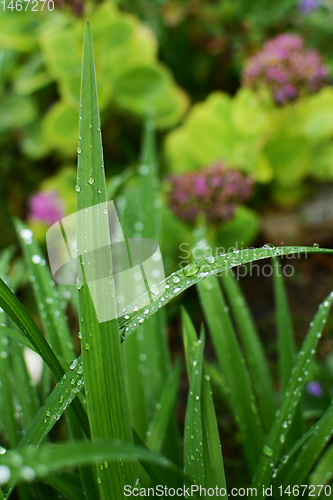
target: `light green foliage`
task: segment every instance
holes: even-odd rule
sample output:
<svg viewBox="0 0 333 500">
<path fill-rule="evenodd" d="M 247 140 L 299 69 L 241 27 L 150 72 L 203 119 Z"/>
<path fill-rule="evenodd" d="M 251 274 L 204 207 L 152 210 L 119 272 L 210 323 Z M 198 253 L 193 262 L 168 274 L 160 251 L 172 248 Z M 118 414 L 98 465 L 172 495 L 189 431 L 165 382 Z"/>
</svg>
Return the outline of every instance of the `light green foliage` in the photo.
<svg viewBox="0 0 333 500">
<path fill-rule="evenodd" d="M 333 90 L 329 87 L 325 87 L 319 93 L 300 99 L 295 103 L 279 108 L 274 106 L 267 94 L 263 91 L 258 94 L 247 88 L 241 88 L 233 98 L 223 92 L 214 92 L 203 103 L 197 104 L 193 107 L 184 124 L 167 136 L 165 147 L 170 168 L 175 172 L 197 169 L 219 160 L 252 175 L 258 182 L 264 183 L 273 182 L 274 196 L 279 202 L 295 201 L 298 190 L 306 178 L 324 181 L 333 179 L 333 150 L 331 144 L 333 133 L 332 109 L 333 103 Z"/>
<path fill-rule="evenodd" d="M 142 117 L 151 112 L 158 127 L 165 128 L 177 123 L 188 107 L 188 99 L 185 93 L 176 85 L 170 72 L 157 58 L 157 40 L 151 29 L 141 23 L 134 15 L 122 13 L 114 3 L 105 1 L 97 6 L 85 4 L 86 15 L 78 18 L 65 9 L 48 12 L 46 8 L 43 12 L 12 12 L 7 9 L 0 19 L 0 48 L 3 58 L 13 58 L 12 65 L 17 65 L 20 54 L 25 53 L 25 63 L 19 65 L 16 73 L 4 72 L 3 76 L 10 80 L 15 92 L 5 94 L 0 125 L 1 132 L 15 128 L 26 128 L 25 135 L 22 145 L 26 154 L 35 157 L 43 157 L 51 150 L 58 150 L 62 156 L 73 157 L 77 143 L 77 113 L 80 97 L 81 60 L 82 52 L 82 34 L 85 20 L 88 14 L 95 37 L 96 70 L 99 83 L 99 103 L 104 119 L 117 112 Z M 38 116 L 36 92 L 49 86 L 55 82 L 60 96 L 42 117 Z"/>
</svg>

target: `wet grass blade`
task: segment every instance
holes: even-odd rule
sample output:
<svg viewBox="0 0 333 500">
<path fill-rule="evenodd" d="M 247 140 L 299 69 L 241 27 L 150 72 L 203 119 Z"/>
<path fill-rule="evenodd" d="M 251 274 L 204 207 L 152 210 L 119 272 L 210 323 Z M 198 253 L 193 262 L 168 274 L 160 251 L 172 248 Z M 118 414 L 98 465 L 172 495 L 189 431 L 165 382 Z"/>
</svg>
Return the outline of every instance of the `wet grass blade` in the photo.
<svg viewBox="0 0 333 500">
<path fill-rule="evenodd" d="M 190 267 L 179 270 L 160 282 L 159 287 L 161 294 L 157 302 L 158 308 L 155 303 L 147 306 L 145 314 L 137 313 L 131 313 L 129 319 L 122 322 L 120 327 L 121 339 L 123 341 L 145 321 L 157 312 L 163 305 L 163 307 L 175 297 L 179 295 L 184 291 L 212 274 L 219 274 L 233 267 L 255 261 L 275 256 L 282 255 L 299 254 L 324 253 L 332 254 L 333 250 L 314 247 L 288 247 L 248 249 L 241 250 L 236 254 L 232 252 L 216 257 L 213 263 L 207 263 L 204 258 L 188 265 Z M 139 319 L 143 320 L 139 324 Z M 135 306 L 134 302 L 131 306 Z"/>
<path fill-rule="evenodd" d="M 283 481 L 284 485 L 289 485 L 304 484 L 308 478 L 310 472 L 318 458 L 325 448 L 333 433 L 333 422 L 332 407 L 327 411 L 331 414 L 329 416 L 325 415 L 323 419 L 315 425 L 315 429 L 311 436 L 302 447 L 287 476 Z M 332 462 L 331 464 L 331 470 L 332 468 Z"/>
<path fill-rule="evenodd" d="M 279 410 L 261 455 L 253 481 L 253 486 L 259 488 L 262 492 L 262 487 L 270 485 L 272 471 L 272 467 L 277 464 L 284 441 L 294 417 L 305 383 L 307 374 L 317 346 L 322 330 L 327 318 L 333 299 L 333 292 L 321 304 L 310 327 L 309 331 L 305 339 L 297 356 L 296 361 Z"/>
<path fill-rule="evenodd" d="M 28 348 L 34 351 L 35 352 L 37 352 L 34 346 L 32 346 L 31 342 L 21 333 L 16 330 L 13 329 L 2 325 L 0 325 L 0 333 L 1 333 L 15 340 L 19 344 Z"/>
<path fill-rule="evenodd" d="M 19 328 L 28 339 L 36 351 L 50 368 L 56 377 L 59 381 L 64 373 L 59 362 L 56 356 L 36 325 L 28 314 L 23 306 L 7 285 L 0 278 L 0 305 L 5 312 Z"/>
<path fill-rule="evenodd" d="M 161 394 L 166 380 L 170 374 L 171 364 L 166 332 L 166 323 L 164 311 L 160 312 L 139 328 L 136 336 L 123 345 L 123 349 L 125 360 L 126 376 L 132 424 L 143 439 L 156 414 Z M 132 189 L 124 192 L 126 207 L 122 221 L 122 226 L 125 236 L 132 237 L 149 238 L 158 242 L 160 231 L 158 196 L 157 188 L 159 183 L 157 170 L 158 168 L 155 141 L 155 127 L 152 120 L 148 120 L 144 126 L 137 182 L 134 194 Z M 167 430 L 164 442 L 163 453 L 175 462 L 180 463 L 180 457 L 177 447 L 170 445 L 178 440 L 175 423 L 175 419 L 173 415 Z"/>
<path fill-rule="evenodd" d="M 210 378 L 207 373 L 205 363 L 202 370 L 201 393 L 202 421 L 203 462 L 204 463 L 205 487 L 215 489 L 217 485 L 219 489 L 226 488 L 226 482 L 220 440 L 210 384 Z M 190 317 L 185 309 L 182 309 L 182 323 L 187 369 L 189 373 L 194 361 L 195 354 L 195 350 L 198 344 L 198 338 L 193 324 Z"/>
<path fill-rule="evenodd" d="M 166 433 L 170 422 L 174 413 L 178 393 L 180 374 L 180 363 L 178 362 L 173 370 L 169 375 L 167 379 L 153 418 L 151 422 L 148 430 L 146 443 L 148 448 L 152 451 L 161 452 L 163 442 L 166 437 Z"/>
<path fill-rule="evenodd" d="M 78 393 L 83 387 L 83 371 L 82 360 L 81 357 L 75 360 L 68 371 L 64 375 L 60 382 L 56 386 L 51 393 L 42 407 L 38 411 L 31 424 L 26 431 L 17 448 L 18 450 L 27 445 L 39 446 L 51 430 L 74 399 Z M 6 499 L 9 497 L 16 483 L 12 481 L 8 486 L 6 492 Z"/>
<path fill-rule="evenodd" d="M 189 352 L 186 356 L 187 360 L 188 373 L 190 382 L 189 393 L 187 403 L 185 419 L 184 442 L 184 470 L 192 479 L 195 484 L 205 487 L 205 481 L 203 451 L 202 416 L 201 399 L 201 389 L 203 362 L 203 354 L 205 338 L 204 330 L 202 329 L 199 341 L 196 337 L 196 345 L 193 345 L 190 338 L 186 337 L 188 329 L 184 328 L 183 331 L 185 348 L 190 350 L 195 349 L 194 359 Z"/>
<path fill-rule="evenodd" d="M 43 481 L 47 484 L 51 486 L 57 491 L 67 500 L 82 500 L 84 495 L 78 474 L 63 473 L 59 474 L 50 474 L 43 478 Z"/>
<path fill-rule="evenodd" d="M 291 316 L 288 304 L 288 300 L 283 278 L 282 267 L 278 259 L 274 257 L 273 262 L 273 280 L 275 301 L 277 337 L 278 341 L 278 354 L 281 385 L 284 391 L 289 381 L 291 372 L 295 362 L 296 354 L 296 348 Z M 302 416 L 302 408 L 299 406 L 294 417 L 292 425 L 289 430 L 286 442 L 287 449 L 301 436 L 304 431 L 304 424 Z"/>
<path fill-rule="evenodd" d="M 52 372 L 58 383 L 64 374 L 64 370 L 56 356 L 43 336 L 36 325 L 28 314 L 23 306 L 7 285 L 0 278 L 0 306 L 18 327 L 31 343 L 37 352 Z M 82 427 L 86 435 L 90 434 L 88 422 L 87 422 L 85 412 L 79 400 L 73 401 L 73 408 Z"/>
<path fill-rule="evenodd" d="M 327 485 L 332 483 L 333 477 L 333 471 L 332 467 L 333 459 L 333 446 L 331 445 L 323 454 L 313 472 L 310 476 L 309 480 L 309 484 L 314 486 L 321 485 Z"/>
<path fill-rule="evenodd" d="M 70 362 L 76 357 L 73 343 L 65 314 L 63 313 L 59 295 L 49 269 L 39 246 L 33 237 L 33 233 L 20 220 L 15 220 L 14 223 L 17 234 L 25 259 L 26 264 L 30 277 L 35 297 L 46 336 L 54 352 Z"/>
<path fill-rule="evenodd" d="M 27 368 L 22 347 L 15 342 L 11 341 L 11 355 L 13 379 L 16 393 L 20 416 L 22 420 L 24 433 L 27 430 L 39 409 L 40 405 L 36 387 L 31 378 Z"/>
<path fill-rule="evenodd" d="M 276 319 L 280 373 L 280 379 L 284 390 L 287 386 L 292 368 L 293 368 L 296 355 L 296 349 L 292 321 L 290 311 L 288 305 L 288 301 L 282 275 L 282 268 L 280 263 L 277 259 L 273 259 L 273 267 L 274 271 L 273 276 L 274 292 L 276 307 Z"/>
<path fill-rule="evenodd" d="M 229 388 L 232 408 L 242 436 L 245 456 L 251 473 L 253 473 L 262 449 L 264 436 L 255 401 L 249 376 L 228 311 L 223 294 L 219 286 L 219 282 L 214 275 L 197 284 L 201 304 L 207 321 L 215 352 Z"/>
<path fill-rule="evenodd" d="M 16 407 L 14 396 L 14 388 L 11 369 L 10 356 L 10 343 L 5 335 L 0 334 L 0 353 L 1 357 L 0 366 L 0 378 L 1 382 L 0 389 L 0 395 L 2 400 L 3 410 L 1 417 L 5 426 L 6 431 L 8 435 L 11 448 L 15 448 L 19 441 L 19 433 L 20 431 L 18 421 L 15 417 Z"/>
<path fill-rule="evenodd" d="M 227 297 L 237 329 L 239 333 L 243 347 L 244 356 L 247 364 L 257 402 L 258 409 L 265 433 L 269 431 L 273 422 L 275 413 L 275 403 L 273 382 L 265 355 L 261 340 L 258 333 L 251 313 L 238 282 L 229 271 L 221 276 L 222 285 Z"/>
<path fill-rule="evenodd" d="M 211 391 L 210 380 L 204 369 L 202 381 L 202 420 L 203 442 L 204 468 L 206 489 L 211 488 L 215 489 L 217 485 L 220 491 L 223 487 L 226 491 L 226 481 L 222 453 L 216 417 L 214 403 Z M 226 496 L 228 495 L 221 495 L 221 497 Z"/>
<path fill-rule="evenodd" d="M 295 462 L 297 455 L 306 442 L 310 439 L 317 430 L 327 426 L 326 422 L 328 419 L 331 423 L 331 426 L 333 426 L 333 405 L 331 404 L 329 408 L 325 411 L 321 418 L 307 431 L 306 431 L 288 451 L 283 457 L 279 459 L 276 470 L 274 474 L 274 481 L 280 484 L 285 480 L 280 477 L 285 478 L 288 473 L 290 469 L 290 461 Z"/>
<path fill-rule="evenodd" d="M 0 455 L 0 465 L 6 465 L 10 467 L 12 472 L 11 476 L 13 481 L 24 480 L 25 467 L 32 468 L 29 472 L 34 473 L 36 478 L 42 478 L 51 473 L 59 471 L 67 467 L 79 466 L 91 464 L 98 461 L 114 462 L 118 463 L 120 455 L 124 461 L 132 461 L 133 457 L 142 462 L 159 466 L 159 467 L 171 470 L 186 482 L 191 483 L 183 471 L 164 456 L 139 447 L 132 444 L 120 443 L 117 441 L 87 441 L 83 442 L 72 442 L 56 445 L 44 444 L 39 447 L 30 446 L 21 448 L 18 452 L 8 452 L 4 455 Z M 13 461 L 13 456 L 20 457 L 21 460 L 17 459 Z"/>
<path fill-rule="evenodd" d="M 106 202 L 106 193 L 104 167 L 101 138 L 92 37 L 90 26 L 87 21 L 85 29 L 82 68 L 77 184 L 77 246 L 84 280 L 79 290 L 79 308 L 81 339 L 89 422 L 93 440 L 101 439 L 106 440 L 118 439 L 126 443 L 134 442 L 129 417 L 129 413 L 125 387 L 125 381 L 117 318 L 99 324 L 86 279 L 86 275 L 89 271 L 89 283 L 98 280 L 97 271 L 94 265 L 89 269 L 87 260 L 83 262 L 84 248 L 92 249 L 104 246 L 105 236 L 109 234 L 108 218 L 103 214 L 98 223 L 88 216 L 82 223 L 82 213 L 89 212 L 91 206 Z M 137 477 L 135 462 L 123 464 L 118 457 L 118 461 L 111 463 L 109 467 L 98 467 L 98 485 L 102 499 L 109 499 L 111 490 L 115 499 L 123 499 L 124 484 L 134 484 Z M 101 298 L 101 306 L 107 310 L 111 307 L 110 296 Z"/>
<path fill-rule="evenodd" d="M 118 193 L 118 192 L 125 184 L 134 174 L 134 171 L 131 169 L 126 169 L 120 174 L 116 176 L 113 176 L 109 181 L 106 188 L 107 199 L 110 200 L 114 200 Z"/>
</svg>

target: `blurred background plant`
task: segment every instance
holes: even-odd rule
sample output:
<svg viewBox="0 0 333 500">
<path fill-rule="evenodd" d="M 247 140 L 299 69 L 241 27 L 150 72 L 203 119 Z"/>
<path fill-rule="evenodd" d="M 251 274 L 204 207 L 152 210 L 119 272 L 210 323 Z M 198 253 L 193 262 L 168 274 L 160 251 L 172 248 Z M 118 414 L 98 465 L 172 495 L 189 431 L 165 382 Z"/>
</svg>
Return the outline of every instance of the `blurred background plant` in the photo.
<svg viewBox="0 0 333 500">
<path fill-rule="evenodd" d="M 283 214 L 283 221 L 292 212 L 291 227 L 307 219 L 298 203 L 315 197 L 320 185 L 333 182 L 333 120 L 330 111 L 333 103 L 332 78 L 333 63 L 329 47 L 332 34 L 332 2 L 328 0 L 283 0 L 267 9 L 266 1 L 222 0 L 153 1 L 129 0 L 94 2 L 57 0 L 53 12 L 38 12 L 3 10 L 0 19 L 0 54 L 1 144 L 0 167 L 2 178 L 0 197 L 3 216 L 0 225 L 3 247 L 15 239 L 9 215 L 16 214 L 30 221 L 42 240 L 48 225 L 45 218 L 32 217 L 30 207 L 35 196 L 48 207 L 49 196 L 42 193 L 54 191 L 54 200 L 59 199 L 58 213 L 70 213 L 76 201 L 71 185 L 75 175 L 74 162 L 77 144 L 81 38 L 84 20 L 89 16 L 95 36 L 95 52 L 107 178 L 120 173 L 127 167 L 135 172 L 142 120 L 151 115 L 159 130 L 159 155 L 162 162 L 162 175 L 177 174 L 198 169 L 219 161 L 252 177 L 254 184 L 254 194 L 248 207 L 239 206 L 231 220 L 220 225 L 222 235 L 234 220 L 236 231 L 230 228 L 234 238 L 250 243 L 259 232 L 259 211 L 265 227 L 272 225 L 267 213 Z M 164 206 L 165 228 L 174 228 L 180 221 Z M 301 239 L 295 230 L 290 238 Z M 247 231 L 250 218 L 252 230 Z"/>
</svg>

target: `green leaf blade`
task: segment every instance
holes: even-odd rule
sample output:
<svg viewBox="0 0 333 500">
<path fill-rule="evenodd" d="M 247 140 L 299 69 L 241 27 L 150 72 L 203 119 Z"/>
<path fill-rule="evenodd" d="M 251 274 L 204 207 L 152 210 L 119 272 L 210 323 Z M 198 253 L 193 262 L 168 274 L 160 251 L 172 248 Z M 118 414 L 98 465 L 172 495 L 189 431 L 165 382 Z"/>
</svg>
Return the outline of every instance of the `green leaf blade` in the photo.
<svg viewBox="0 0 333 500">
<path fill-rule="evenodd" d="M 191 477 L 195 484 L 205 487 L 205 477 L 203 453 L 202 416 L 201 399 L 201 386 L 203 363 L 203 354 L 205 335 L 202 329 L 200 339 L 196 341 L 196 347 L 194 359 L 192 365 L 188 367 L 189 373 L 190 385 L 185 418 L 184 443 L 184 471 Z M 187 331 L 184 328 L 184 337 Z"/>
<path fill-rule="evenodd" d="M 305 383 L 307 373 L 315 352 L 323 327 L 325 323 L 331 307 L 333 299 L 333 292 L 321 304 L 316 314 L 305 339 L 297 356 L 286 391 L 279 410 L 261 455 L 253 480 L 253 486 L 261 488 L 270 484 L 272 468 L 270 463 L 276 464 L 278 460 L 284 441 L 286 435 L 292 423 Z"/>
<path fill-rule="evenodd" d="M 244 356 L 246 360 L 254 391 L 257 401 L 258 410 L 265 432 L 269 431 L 273 422 L 275 413 L 275 403 L 273 382 L 260 338 L 250 311 L 248 307 L 241 289 L 236 279 L 235 279 L 229 271 L 221 276 L 222 285 L 228 299 L 235 322 L 242 341 Z"/>
<path fill-rule="evenodd" d="M 119 439 L 124 442 L 133 443 L 133 437 L 129 419 L 128 403 L 126 397 L 124 371 L 120 345 L 118 323 L 116 319 L 99 323 L 91 296 L 86 277 L 89 271 L 89 284 L 94 281 L 96 270 L 94 265 L 90 271 L 82 256 L 86 248 L 100 248 L 104 246 L 105 234 L 109 235 L 108 218 L 102 213 L 98 223 L 91 217 L 84 217 L 92 206 L 104 203 L 106 208 L 106 190 L 99 115 L 91 29 L 87 21 L 85 30 L 82 67 L 77 183 L 77 244 L 83 275 L 84 283 L 79 292 L 79 312 L 82 350 L 89 421 L 92 439 Z M 119 460 L 106 468 L 98 468 L 100 494 L 102 499 L 108 499 L 112 490 L 115 499 L 122 499 L 124 485 L 134 483 L 137 477 L 135 463 L 122 464 Z M 107 310 L 110 305 L 104 296 L 101 306 Z M 111 263 L 111 251 L 109 257 Z"/>
</svg>

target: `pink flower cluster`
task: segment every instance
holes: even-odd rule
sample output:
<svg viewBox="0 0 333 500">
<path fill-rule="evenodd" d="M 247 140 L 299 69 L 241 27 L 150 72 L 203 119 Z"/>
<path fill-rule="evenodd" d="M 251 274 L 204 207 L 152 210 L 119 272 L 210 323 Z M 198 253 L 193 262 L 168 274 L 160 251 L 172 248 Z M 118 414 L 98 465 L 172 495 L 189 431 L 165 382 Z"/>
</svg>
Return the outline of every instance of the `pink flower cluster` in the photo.
<svg viewBox="0 0 333 500">
<path fill-rule="evenodd" d="M 49 225 L 53 224 L 59 220 L 64 216 L 64 208 L 62 203 L 56 191 L 48 191 L 42 192 L 36 194 L 30 198 L 29 205 L 30 210 L 28 215 L 28 219 L 43 222 Z"/>
<path fill-rule="evenodd" d="M 264 44 L 263 49 L 249 59 L 245 67 L 242 78 L 244 85 L 254 88 L 257 88 L 262 85 L 267 85 L 271 90 L 275 101 L 279 104 L 283 104 L 295 99 L 300 95 L 316 92 L 324 85 L 327 74 L 327 68 L 323 65 L 320 54 L 315 50 L 305 50 L 303 39 L 297 35 L 287 34 L 282 34 Z"/>
<path fill-rule="evenodd" d="M 252 187 L 253 183 L 251 179 L 238 171 L 228 169 L 222 162 L 218 162 L 199 171 L 191 172 L 176 176 L 168 176 L 166 180 L 170 182 L 170 189 L 167 193 L 167 201 L 172 211 L 181 219 L 190 223 L 194 223 L 200 216 L 205 218 L 207 222 L 217 224 L 227 220 L 233 216 L 237 203 L 243 202 L 248 200 L 252 193 Z"/>
</svg>

